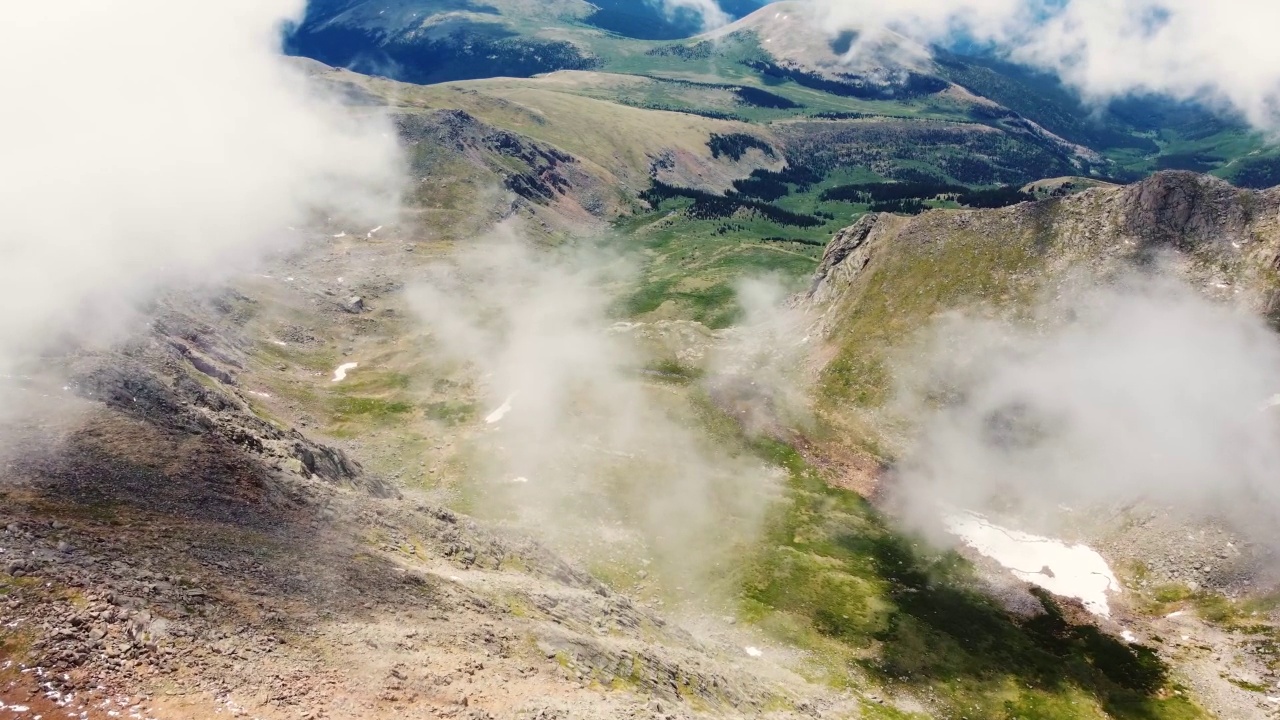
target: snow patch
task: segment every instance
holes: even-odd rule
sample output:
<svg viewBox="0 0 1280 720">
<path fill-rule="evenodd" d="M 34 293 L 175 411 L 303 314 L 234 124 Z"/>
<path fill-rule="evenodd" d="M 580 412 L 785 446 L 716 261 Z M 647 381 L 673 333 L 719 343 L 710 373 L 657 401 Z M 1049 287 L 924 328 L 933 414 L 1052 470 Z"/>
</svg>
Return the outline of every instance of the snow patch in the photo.
<svg viewBox="0 0 1280 720">
<path fill-rule="evenodd" d="M 1121 634 L 1122 639 L 1129 643 L 1133 643 L 1137 641 L 1137 636 L 1130 631 L 1126 629 Z"/>
<path fill-rule="evenodd" d="M 355 362 L 343 364 L 336 368 L 334 372 L 333 382 L 342 382 L 346 377 L 348 372 L 357 368 L 359 364 Z"/>
<path fill-rule="evenodd" d="M 747 655 L 754 658 L 762 657 L 764 653 L 760 649 L 753 646 L 749 646 L 744 649 Z"/>
<path fill-rule="evenodd" d="M 512 402 L 514 398 L 514 394 L 507 397 L 501 406 L 496 409 L 485 418 L 486 424 L 494 424 L 502 420 L 512 409 Z"/>
<path fill-rule="evenodd" d="M 517 484 L 526 484 L 529 482 L 528 478 L 522 476 L 514 478 L 511 482 Z"/>
<path fill-rule="evenodd" d="M 1061 596 L 1079 599 L 1091 613 L 1104 617 L 1110 617 L 1108 592 L 1120 592 L 1121 586 L 1103 556 L 1083 544 L 1068 545 L 1058 540 L 1001 527 L 970 511 L 950 513 L 943 519 L 947 529 L 979 553 L 994 560 L 1009 570 L 1018 578 Z"/>
</svg>

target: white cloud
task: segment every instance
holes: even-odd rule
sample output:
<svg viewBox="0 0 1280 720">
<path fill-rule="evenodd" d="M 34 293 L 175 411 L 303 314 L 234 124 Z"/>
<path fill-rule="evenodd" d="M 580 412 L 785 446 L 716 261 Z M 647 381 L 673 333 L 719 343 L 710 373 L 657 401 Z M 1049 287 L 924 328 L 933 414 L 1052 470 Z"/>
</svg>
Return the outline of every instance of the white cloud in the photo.
<svg viewBox="0 0 1280 720">
<path fill-rule="evenodd" d="M 1027 517 L 1051 511 L 1059 505 L 1120 507 L 1144 501 L 1166 505 L 1193 516 L 1219 516 L 1274 543 L 1280 492 L 1273 469 L 1280 463 L 1280 414 L 1270 403 L 1280 389 L 1280 340 L 1257 315 L 1206 299 L 1181 280 L 1163 274 L 1126 277 L 1109 286 L 1068 283 L 1055 288 L 1027 322 L 1010 324 L 967 312 L 939 318 L 897 372 L 905 416 L 923 418 L 918 445 L 901 461 L 899 490 L 923 512 L 932 513 L 938 502 L 961 508 L 1014 510 Z"/>
<path fill-rule="evenodd" d="M 667 17 L 671 17 L 680 11 L 692 11 L 701 17 L 704 30 L 712 30 L 729 24 L 733 18 L 721 8 L 716 0 L 657 0 Z"/>
<path fill-rule="evenodd" d="M 481 485 L 475 510 L 482 515 L 495 514 L 540 534 L 580 560 L 634 563 L 648 559 L 677 586 L 710 590 L 701 583 L 722 570 L 723 552 L 741 542 L 754 542 L 780 476 L 748 456 L 737 456 L 701 431 L 671 388 L 646 380 L 647 355 L 631 330 L 615 326 L 609 316 L 610 288 L 634 271 L 625 261 L 572 244 L 552 250 L 526 239 L 518 220 L 509 220 L 459 246 L 456 252 L 422 272 L 422 281 L 406 290 L 409 301 L 430 334 L 443 377 L 454 367 L 481 388 L 485 433 L 473 437 L 467 474 Z M 768 314 L 759 306 L 753 316 Z"/>
<path fill-rule="evenodd" d="M 1089 98 L 1103 99 L 1133 92 L 1155 92 L 1181 99 L 1204 100 L 1239 112 L 1257 127 L 1280 128 L 1280 43 L 1275 42 L 1274 29 L 1280 26 L 1280 4 L 1264 0 L 1088 0 L 954 0 L 945 3 L 934 0 L 810 0 L 820 7 L 828 29 L 857 28 L 871 30 L 885 24 L 920 41 L 938 42 L 960 32 L 995 44 L 1013 59 L 1053 71 Z"/>
<path fill-rule="evenodd" d="M 399 152 L 393 129 L 384 118 L 354 116 L 322 96 L 279 53 L 279 23 L 303 10 L 302 0 L 222 0 L 212 3 L 189 0 L 69 0 L 53 4 L 21 4 L 8 8 L 0 28 L 0 60 L 7 69 L 0 81 L 7 108 L 0 118 L 0 219 L 0 281 L 6 300 L 0 319 L 0 367 L 57 332 L 77 332 L 116 313 L 167 282 L 216 277 L 221 268 L 253 254 L 265 241 L 285 235 L 288 225 L 303 225 L 319 207 L 351 212 L 371 206 L 371 189 L 392 190 L 399 179 Z"/>
</svg>

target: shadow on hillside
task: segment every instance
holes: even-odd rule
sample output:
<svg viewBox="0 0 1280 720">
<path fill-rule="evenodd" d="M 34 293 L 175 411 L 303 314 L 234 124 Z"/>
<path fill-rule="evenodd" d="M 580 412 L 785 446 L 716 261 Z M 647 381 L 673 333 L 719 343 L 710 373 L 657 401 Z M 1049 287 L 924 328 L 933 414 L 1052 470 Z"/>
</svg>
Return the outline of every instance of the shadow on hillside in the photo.
<svg viewBox="0 0 1280 720">
<path fill-rule="evenodd" d="M 886 630 L 876 635 L 883 648 L 879 661 L 867 663 L 867 668 L 887 684 L 924 685 L 958 682 L 969 689 L 988 685 L 994 693 L 1005 680 L 1015 680 L 1018 686 L 1057 693 L 1075 687 L 1093 696 L 1109 715 L 1119 718 L 1162 717 L 1153 703 L 1168 679 L 1167 668 L 1151 648 L 1116 640 L 1092 625 L 1073 623 L 1050 593 L 1033 587 L 1046 612 L 1028 620 L 1008 613 L 989 598 L 965 587 L 935 561 L 923 558 L 905 537 L 887 532 L 880 535 L 844 535 L 837 540 L 847 551 L 870 558 L 877 574 L 889 582 L 895 608 Z"/>
<path fill-rule="evenodd" d="M 4 522 L 16 522 L 52 539 L 68 533 L 73 546 L 104 559 L 96 567 L 118 577 L 181 576 L 208 588 L 258 597 L 260 607 L 304 608 L 313 622 L 319 616 L 350 619 L 371 616 L 379 605 L 447 607 L 447 593 L 435 578 L 408 571 L 374 548 L 384 544 L 382 535 L 359 538 L 323 518 L 335 492 L 322 481 L 306 481 L 265 467 L 242 448 L 213 433 L 194 434 L 162 428 L 108 411 L 97 411 L 44 438 L 33 436 L 6 460 Z M 273 617 L 272 623 L 286 622 L 285 613 L 254 613 L 252 618 Z M 219 612 L 241 612 L 230 594 Z M 349 506 L 372 516 L 360 500 Z"/>
</svg>

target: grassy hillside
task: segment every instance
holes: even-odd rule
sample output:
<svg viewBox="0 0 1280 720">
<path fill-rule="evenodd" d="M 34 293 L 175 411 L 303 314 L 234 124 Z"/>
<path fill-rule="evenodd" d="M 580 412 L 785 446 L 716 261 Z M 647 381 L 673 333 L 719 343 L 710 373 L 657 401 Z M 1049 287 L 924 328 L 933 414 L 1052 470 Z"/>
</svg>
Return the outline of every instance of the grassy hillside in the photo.
<svg viewBox="0 0 1280 720">
<path fill-rule="evenodd" d="M 926 543 L 895 530 L 859 496 L 829 487 L 825 478 L 786 446 L 766 444 L 760 447 L 790 471 L 790 491 L 784 508 L 774 516 L 767 547 L 755 560 L 748 573 L 743 600 L 745 615 L 775 636 L 810 651 L 809 673 L 825 682 L 928 699 L 926 717 L 1073 719 L 1097 718 L 1178 720 L 1205 717 L 1205 713 L 1184 695 L 1152 648 L 1122 642 L 1092 627 L 1069 621 L 1049 593 L 1037 593 L 1045 613 L 1032 618 L 1014 617 L 983 593 L 968 563 L 955 554 L 933 552 Z M 910 717 L 890 707 L 873 708 L 866 717 Z"/>
<path fill-rule="evenodd" d="M 935 120 L 969 128 L 990 128 L 1003 136 L 999 165 L 1018 168 L 1016 173 L 959 172 L 942 168 L 939 175 L 970 184 L 1026 183 L 1044 177 L 1073 174 L 1133 179 L 1163 168 L 1218 172 L 1253 186 L 1270 181 L 1275 167 L 1253 156 L 1265 148 L 1264 138 L 1237 121 L 1191 106 L 1154 97 L 1130 97 L 1100 108 L 1088 105 L 1054 77 L 997 60 L 917 47 L 902 37 L 873 52 L 870 64 L 841 65 L 852 39 L 830 39 L 797 20 L 806 12 L 804 5 L 780 2 L 713 34 L 678 40 L 696 29 L 690 13 L 665 14 L 654 3 L 500 0 L 483 3 L 466 0 L 386 3 L 315 0 L 303 25 L 290 35 L 291 52 L 363 72 L 419 83 L 536 75 L 568 70 L 606 73 L 563 81 L 558 89 L 621 105 L 771 126 L 806 119 L 882 118 L 894 121 Z M 919 148 L 936 142 L 908 128 L 889 144 Z M 920 159 L 888 153 L 887 167 L 901 171 L 916 169 Z M 736 17 L 752 12 L 760 3 L 744 0 L 726 6 Z M 902 65 L 897 58 L 905 53 L 924 57 L 913 65 Z M 936 152 L 945 153 L 950 141 L 942 138 Z M 859 141 L 863 149 L 874 149 L 871 138 Z"/>
</svg>

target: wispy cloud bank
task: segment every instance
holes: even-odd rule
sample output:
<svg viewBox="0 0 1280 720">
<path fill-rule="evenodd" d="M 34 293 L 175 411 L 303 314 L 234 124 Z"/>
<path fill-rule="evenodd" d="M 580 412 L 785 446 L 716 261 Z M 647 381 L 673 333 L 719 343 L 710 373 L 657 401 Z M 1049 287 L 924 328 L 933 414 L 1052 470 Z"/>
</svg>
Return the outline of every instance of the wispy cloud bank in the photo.
<svg viewBox="0 0 1280 720">
<path fill-rule="evenodd" d="M 1273 469 L 1280 464 L 1280 415 L 1274 398 L 1280 390 L 1280 341 L 1258 316 L 1205 299 L 1182 281 L 1163 276 L 1135 276 L 1113 285 L 1065 286 L 1038 308 L 1031 322 L 1011 324 L 960 313 L 934 325 L 926 345 L 916 348 L 914 372 L 901 373 L 910 415 L 924 418 L 919 444 L 902 463 L 899 490 L 925 507 L 940 501 L 964 508 L 1047 511 L 1059 503 L 1116 506 L 1143 501 L 1172 506 L 1190 515 L 1219 515 L 1246 529 L 1274 536 L 1280 492 Z"/>
<path fill-rule="evenodd" d="M 6 168 L 0 176 L 0 213 L 6 228 L 0 240 L 0 281 L 7 299 L 0 317 L 0 365 L 9 365 L 54 332 L 78 332 L 120 312 L 156 286 L 179 279 L 209 277 L 322 210 L 359 211 L 396 187 L 400 165 L 395 132 L 384 118 L 355 116 L 318 92 L 279 54 L 279 24 L 302 11 L 302 0 L 227 0 L 208 4 L 183 0 L 72 0 L 54 5 L 20 5 L 8 8 L 0 30 L 0 59 L 9 69 L 0 81 L 8 105 L 0 123 L 0 153 Z"/>
<path fill-rule="evenodd" d="M 1237 112 L 1258 128 L 1280 129 L 1280 44 L 1274 41 L 1274 29 L 1280 25 L 1280 4 L 1256 0 L 1229 0 L 1213 3 L 1191 0 L 956 0 L 941 3 L 936 0 L 809 0 L 818 6 L 828 30 L 861 29 L 873 34 L 878 27 L 890 27 L 919 41 L 940 42 L 959 36 L 994 45 L 1013 60 L 1053 71 L 1088 98 L 1100 100 L 1137 92 L 1161 93 L 1183 100 L 1202 100 Z"/>
<path fill-rule="evenodd" d="M 462 247 L 449 260 L 427 270 L 425 280 L 408 291 L 414 309 L 429 330 L 438 353 L 460 364 L 484 385 L 484 432 L 476 440 L 470 472 L 476 484 L 476 512 L 512 519 L 585 561 L 635 569 L 649 563 L 690 591 L 726 571 L 725 559 L 739 543 L 753 540 L 780 480 L 772 470 L 715 442 L 675 388 L 655 381 L 633 327 L 609 322 L 607 286 L 627 273 L 624 262 L 580 248 L 540 249 L 524 237 L 517 222 L 508 221 Z"/>
</svg>

